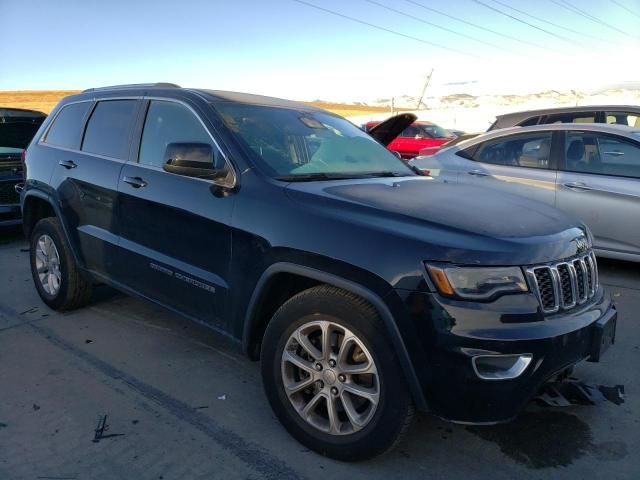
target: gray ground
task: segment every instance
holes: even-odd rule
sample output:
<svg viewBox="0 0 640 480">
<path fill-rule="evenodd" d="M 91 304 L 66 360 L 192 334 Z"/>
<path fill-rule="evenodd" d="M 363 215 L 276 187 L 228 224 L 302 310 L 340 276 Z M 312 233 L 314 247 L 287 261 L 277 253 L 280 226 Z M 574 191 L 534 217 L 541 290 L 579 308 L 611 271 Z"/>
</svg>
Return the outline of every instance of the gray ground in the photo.
<svg viewBox="0 0 640 480">
<path fill-rule="evenodd" d="M 419 416 L 405 440 L 388 456 L 358 464 L 338 463 L 310 452 L 291 439 L 275 419 L 263 395 L 258 368 L 215 335 L 157 307 L 103 288 L 92 306 L 69 314 L 57 314 L 40 303 L 28 272 L 28 254 L 17 230 L 0 232 L 0 457 L 0 479 L 63 479 L 304 478 L 362 479 L 381 478 L 557 478 L 640 478 L 640 459 L 638 452 L 640 437 L 640 361 L 640 265 L 600 261 L 601 277 L 614 296 L 620 312 L 617 344 L 607 353 L 602 364 L 582 364 L 575 373 L 583 379 L 608 385 L 625 384 L 627 403 L 555 409 L 531 406 L 513 423 L 496 427 L 471 428 L 447 423 L 428 416 Z M 108 436 L 95 444 L 92 440 L 100 415 L 107 414 Z"/>
</svg>

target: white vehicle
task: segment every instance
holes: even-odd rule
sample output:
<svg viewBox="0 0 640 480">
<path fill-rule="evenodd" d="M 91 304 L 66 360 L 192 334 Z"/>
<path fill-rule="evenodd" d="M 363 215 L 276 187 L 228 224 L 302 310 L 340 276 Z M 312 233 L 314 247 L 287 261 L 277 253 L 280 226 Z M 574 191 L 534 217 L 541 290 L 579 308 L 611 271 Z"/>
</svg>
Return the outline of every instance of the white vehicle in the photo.
<svg viewBox="0 0 640 480">
<path fill-rule="evenodd" d="M 415 158 L 411 163 L 424 172 L 441 181 L 482 185 L 539 200 L 576 216 L 587 224 L 595 236 L 594 246 L 597 254 L 606 257 L 640 262 L 640 128 L 617 125 L 565 123 L 503 129 L 490 132 L 442 149 L 433 156 Z"/>
</svg>

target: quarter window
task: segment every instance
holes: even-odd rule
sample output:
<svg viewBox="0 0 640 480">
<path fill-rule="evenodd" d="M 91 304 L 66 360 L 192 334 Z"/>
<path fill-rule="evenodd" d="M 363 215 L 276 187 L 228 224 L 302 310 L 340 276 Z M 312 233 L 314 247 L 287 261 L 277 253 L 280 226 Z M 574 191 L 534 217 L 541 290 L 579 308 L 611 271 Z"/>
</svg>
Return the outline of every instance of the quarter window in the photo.
<svg viewBox="0 0 640 480">
<path fill-rule="evenodd" d="M 499 165 L 524 167 L 544 169 L 549 168 L 552 133 L 548 132 L 543 133 L 535 133 L 523 135 L 517 135 L 490 141 L 480 145 L 473 155 L 473 159 L 480 162 Z"/>
<path fill-rule="evenodd" d="M 640 178 L 640 146 L 636 144 L 618 137 L 579 132 L 569 132 L 566 137 L 565 151 L 566 161 L 566 170 L 574 172 L 618 176 Z"/>
<path fill-rule="evenodd" d="M 214 154 L 214 166 L 223 165 L 223 160 L 219 151 L 212 142 L 211 138 L 198 118 L 186 107 L 175 102 L 159 101 L 152 101 L 149 107 L 142 136 L 139 155 L 139 162 L 143 164 L 162 167 L 167 146 L 171 143 L 204 143 L 212 146 Z"/>
<path fill-rule="evenodd" d="M 91 105 L 91 102 L 82 102 L 65 105 L 55 118 L 44 139 L 44 143 L 65 148 L 74 149 L 79 148 L 84 119 Z"/>
<path fill-rule="evenodd" d="M 605 115 L 607 124 L 613 124 L 624 125 L 632 127 L 639 128 L 640 126 L 640 113 L 612 112 L 606 112 Z"/>
<path fill-rule="evenodd" d="M 135 114 L 136 100 L 106 100 L 98 102 L 88 122 L 82 146 L 82 150 L 86 152 L 121 159 L 126 159 L 128 155 L 130 127 Z"/>
</svg>

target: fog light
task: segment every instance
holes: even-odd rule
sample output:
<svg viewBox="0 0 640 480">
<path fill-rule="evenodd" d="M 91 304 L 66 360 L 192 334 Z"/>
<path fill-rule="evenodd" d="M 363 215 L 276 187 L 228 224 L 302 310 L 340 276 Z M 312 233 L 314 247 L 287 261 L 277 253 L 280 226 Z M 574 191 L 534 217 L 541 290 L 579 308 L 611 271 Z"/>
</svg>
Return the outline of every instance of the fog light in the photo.
<svg viewBox="0 0 640 480">
<path fill-rule="evenodd" d="M 514 379 L 522 375 L 529 365 L 532 359 L 532 354 L 518 354 L 514 355 L 486 355 L 476 356 L 472 358 L 472 364 L 475 372 L 478 377 L 484 380 L 507 380 Z"/>
</svg>

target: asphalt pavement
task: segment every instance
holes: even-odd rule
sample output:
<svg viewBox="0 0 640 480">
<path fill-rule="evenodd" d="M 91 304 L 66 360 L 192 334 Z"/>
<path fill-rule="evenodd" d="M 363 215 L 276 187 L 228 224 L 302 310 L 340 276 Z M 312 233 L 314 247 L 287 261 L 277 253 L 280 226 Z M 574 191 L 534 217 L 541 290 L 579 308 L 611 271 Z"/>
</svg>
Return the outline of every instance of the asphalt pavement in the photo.
<svg viewBox="0 0 640 480">
<path fill-rule="evenodd" d="M 627 398 L 622 406 L 607 402 L 592 406 L 542 407 L 532 402 L 516 421 L 495 427 L 470 427 L 451 424 L 428 415 L 418 415 L 408 435 L 391 454 L 372 460 L 353 464 L 337 462 L 311 452 L 292 439 L 274 417 L 263 394 L 258 364 L 245 359 L 226 339 L 158 307 L 100 286 L 90 307 L 59 315 L 41 303 L 33 286 L 28 265 L 28 246 L 17 229 L 0 231 L 0 459 L 0 480 L 25 479 L 250 479 L 327 478 L 334 479 L 491 478 L 640 479 L 640 265 L 600 260 L 601 279 L 613 296 L 619 311 L 617 341 L 599 364 L 581 363 L 574 374 L 583 381 L 606 385 L 624 384 Z"/>
</svg>

